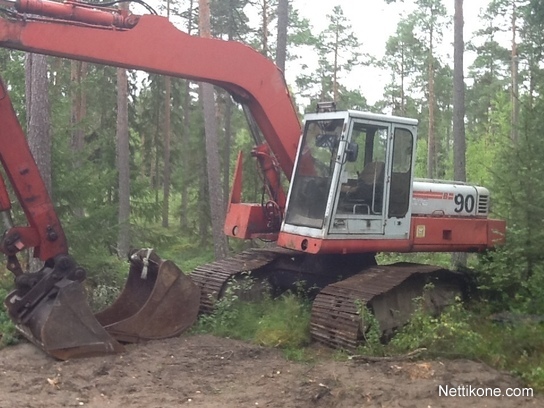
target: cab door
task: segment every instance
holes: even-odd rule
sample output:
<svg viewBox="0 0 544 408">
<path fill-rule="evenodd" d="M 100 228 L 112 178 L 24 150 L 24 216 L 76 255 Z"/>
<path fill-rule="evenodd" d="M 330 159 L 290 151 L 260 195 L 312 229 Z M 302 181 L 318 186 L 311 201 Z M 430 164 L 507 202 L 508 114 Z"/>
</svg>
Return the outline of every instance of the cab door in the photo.
<svg viewBox="0 0 544 408">
<path fill-rule="evenodd" d="M 358 145 L 358 154 L 356 160 L 352 161 L 344 160 L 340 165 L 335 204 L 329 227 L 329 234 L 335 234 L 339 239 L 341 235 L 379 235 L 385 233 L 385 222 L 387 213 L 389 170 L 389 147 L 392 124 L 385 122 L 352 118 L 348 134 L 348 143 Z"/>
<path fill-rule="evenodd" d="M 393 127 L 393 136 L 390 144 L 391 148 L 391 163 L 389 177 L 387 182 L 388 194 L 387 212 L 384 225 L 386 238 L 391 239 L 408 239 L 410 230 L 413 181 L 413 165 L 415 158 L 415 141 L 417 129 L 415 125 L 395 124 Z"/>
</svg>

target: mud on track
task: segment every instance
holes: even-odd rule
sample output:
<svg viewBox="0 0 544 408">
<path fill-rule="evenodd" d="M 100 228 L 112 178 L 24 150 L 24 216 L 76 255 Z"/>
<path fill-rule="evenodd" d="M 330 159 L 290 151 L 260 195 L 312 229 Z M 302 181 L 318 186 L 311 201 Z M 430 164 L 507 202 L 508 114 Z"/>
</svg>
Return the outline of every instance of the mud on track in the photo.
<svg viewBox="0 0 544 408">
<path fill-rule="evenodd" d="M 0 408 L 27 407 L 113 407 L 156 408 L 185 406 L 190 407 L 275 407 L 279 408 L 310 407 L 434 407 L 544 407 L 544 399 L 541 395 L 533 398 L 480 398 L 438 397 L 438 385 L 485 387 L 500 387 L 503 391 L 510 387 L 523 386 L 515 379 L 481 364 L 465 360 L 405 361 L 391 361 L 367 364 L 348 361 L 333 361 L 328 350 L 315 350 L 323 355 L 317 363 L 307 364 L 287 361 L 278 350 L 265 348 L 238 341 L 205 335 L 186 335 L 177 338 L 129 346 L 123 355 L 110 356 L 60 362 L 46 356 L 39 350 L 27 343 L 0 350 Z"/>
</svg>

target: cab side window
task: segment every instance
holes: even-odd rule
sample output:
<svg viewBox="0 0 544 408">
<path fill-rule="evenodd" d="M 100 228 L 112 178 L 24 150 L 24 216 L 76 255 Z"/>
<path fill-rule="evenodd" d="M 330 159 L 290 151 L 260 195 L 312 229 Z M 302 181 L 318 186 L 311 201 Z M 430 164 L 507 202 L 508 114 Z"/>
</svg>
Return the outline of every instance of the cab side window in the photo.
<svg viewBox="0 0 544 408">
<path fill-rule="evenodd" d="M 401 218 L 405 217 L 408 211 L 410 200 L 410 190 L 413 148 L 414 142 L 412 133 L 408 129 L 396 128 L 394 133 L 391 180 L 389 209 L 388 218 L 394 217 Z"/>
</svg>

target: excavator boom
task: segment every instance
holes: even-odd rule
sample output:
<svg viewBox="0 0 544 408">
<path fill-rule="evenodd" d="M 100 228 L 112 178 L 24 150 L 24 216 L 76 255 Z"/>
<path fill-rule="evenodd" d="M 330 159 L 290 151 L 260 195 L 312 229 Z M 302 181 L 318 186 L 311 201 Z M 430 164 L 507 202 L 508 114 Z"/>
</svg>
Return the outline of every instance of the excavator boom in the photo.
<svg viewBox="0 0 544 408">
<path fill-rule="evenodd" d="M 56 19 L 26 17 L 10 19 L 0 19 L 0 46 L 20 50 L 132 69 L 137 69 L 170 76 L 211 83 L 229 91 L 236 100 L 247 106 L 286 176 L 291 177 L 301 128 L 299 120 L 282 73 L 272 62 L 248 46 L 237 42 L 191 36 L 179 30 L 166 18 L 154 15 L 130 16 L 131 23 L 119 28 L 114 25 L 99 25 L 95 23 L 99 15 L 114 22 L 111 9 L 101 10 L 95 7 L 92 20 L 75 12 L 68 16 L 66 8 L 76 10 L 80 7 L 89 8 L 84 3 L 70 2 L 63 4 L 46 0 L 17 0 L 16 7 L 20 13 L 39 13 Z"/>
<path fill-rule="evenodd" d="M 240 225 L 251 226 L 244 235 L 239 235 L 239 229 L 225 228 L 226 234 L 242 238 L 276 238 L 286 205 L 286 196 L 281 183 L 282 172 L 289 180 L 292 175 L 301 129 L 301 125 L 282 72 L 268 59 L 251 48 L 238 42 L 192 36 L 180 31 L 166 18 L 155 15 L 138 16 L 93 4 L 69 1 L 62 3 L 46 0 L 18 0 L 13 3 L 17 13 L 10 18 L 0 18 L 0 46 L 25 51 L 132 69 L 138 69 L 170 76 L 211 83 L 227 90 L 235 100 L 243 105 L 256 143 L 254 154 L 257 158 L 270 199 L 268 208 L 277 208 L 277 211 L 264 211 L 252 204 L 238 203 L 230 205 L 226 217 L 225 226 Z"/>
</svg>

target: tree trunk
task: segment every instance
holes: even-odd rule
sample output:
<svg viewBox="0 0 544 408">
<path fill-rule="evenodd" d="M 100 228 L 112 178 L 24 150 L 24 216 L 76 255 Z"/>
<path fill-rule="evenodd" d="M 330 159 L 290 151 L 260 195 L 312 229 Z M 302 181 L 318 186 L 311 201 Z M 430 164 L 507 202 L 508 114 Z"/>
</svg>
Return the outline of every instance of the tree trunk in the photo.
<svg viewBox="0 0 544 408">
<path fill-rule="evenodd" d="M 268 25 L 269 21 L 268 10 L 268 0 L 263 0 L 262 15 L 262 54 L 267 57 L 269 52 L 268 47 Z"/>
<path fill-rule="evenodd" d="M 81 155 L 84 148 L 85 141 L 84 137 L 85 133 L 82 127 L 82 122 L 86 115 L 86 94 L 83 87 L 87 71 L 87 63 L 80 61 L 71 61 L 71 75 L 72 97 L 70 124 L 71 129 L 71 137 L 72 165 L 74 171 L 78 171 L 82 163 L 82 159 Z M 78 218 L 84 217 L 84 208 L 78 207 L 74 209 L 74 215 Z"/>
<path fill-rule="evenodd" d="M 119 227 L 117 245 L 117 253 L 120 258 L 125 258 L 129 252 L 130 246 L 130 173 L 129 150 L 128 108 L 128 82 L 126 69 L 117 68 L 117 113 L 116 136 L 116 161 L 118 176 L 118 192 L 119 196 L 118 219 Z M 120 8 L 128 11 L 128 3 L 121 3 Z"/>
<path fill-rule="evenodd" d="M 51 161 L 51 155 L 52 141 L 50 133 L 50 106 L 48 90 L 47 67 L 47 60 L 45 56 L 36 54 L 27 53 L 25 70 L 26 80 L 26 100 L 27 122 L 27 137 L 29 146 L 45 184 L 49 195 L 52 196 Z"/>
<path fill-rule="evenodd" d="M 25 63 L 26 110 L 27 114 L 27 139 L 30 150 L 33 156 L 50 197 L 52 198 L 51 158 L 52 142 L 50 131 L 50 106 L 47 73 L 47 58 L 43 55 L 27 53 Z M 28 251 L 26 251 L 27 262 L 29 270 L 34 271 L 39 270 L 42 266 L 42 262 L 37 258 L 32 257 Z"/>
<path fill-rule="evenodd" d="M 224 144 L 223 161 L 224 165 L 223 170 L 223 193 L 224 211 L 226 212 L 228 205 L 228 199 L 230 195 L 230 169 L 231 147 L 233 137 L 232 132 L 233 103 L 229 93 L 223 91 L 225 104 L 224 121 L 224 134 L 225 144 Z M 227 38 L 230 41 L 234 40 L 236 32 L 235 20 L 232 18 L 233 14 L 230 14 Z"/>
<path fill-rule="evenodd" d="M 183 117 L 183 122 L 181 138 L 182 154 L 182 172 L 183 176 L 181 191 L 180 218 L 180 227 L 183 231 L 188 228 L 188 220 L 187 213 L 189 197 L 189 183 L 188 183 L 190 152 L 189 148 L 190 124 L 190 108 L 191 104 L 190 89 L 190 81 L 185 80 L 184 85 L 184 92 L 182 105 Z M 189 0 L 187 33 L 192 36 L 193 28 L 194 0 Z"/>
<path fill-rule="evenodd" d="M 519 137 L 518 133 L 519 111 L 520 111 L 519 104 L 519 87 L 518 82 L 519 60 L 518 55 L 516 33 L 517 35 L 517 25 L 516 27 L 517 15 L 516 0 L 512 0 L 512 30 L 511 53 L 511 90 L 510 94 L 511 98 L 511 140 L 515 143 L 517 143 Z"/>
<path fill-rule="evenodd" d="M 117 115 L 116 138 L 116 162 L 118 174 L 118 191 L 119 197 L 118 218 L 119 228 L 117 244 L 117 250 L 119 258 L 125 258 L 129 251 L 130 241 L 130 184 L 129 161 L 129 142 L 128 119 L 128 84 L 127 73 L 125 69 L 117 68 Z"/>
<path fill-rule="evenodd" d="M 189 147 L 190 119 L 190 82 L 185 79 L 185 92 L 182 106 L 183 114 L 183 122 L 181 139 L 182 151 L 182 164 L 183 176 L 181 194 L 180 217 L 180 226 L 183 231 L 188 227 L 188 220 L 187 213 L 189 197 L 188 189 L 189 185 L 188 181 L 190 152 Z"/>
<path fill-rule="evenodd" d="M 335 33 L 334 56 L 333 75 L 333 100 L 335 103 L 338 102 L 338 59 L 339 51 L 338 47 L 339 39 L 339 29 L 337 25 Z"/>
<path fill-rule="evenodd" d="M 230 194 L 230 164 L 232 133 L 232 108 L 233 104 L 229 94 L 225 92 L 225 126 L 224 124 L 225 132 L 224 136 L 225 138 L 225 145 L 223 159 L 224 166 L 223 173 L 223 197 L 228 198 Z M 224 209 L 225 213 L 228 205 L 227 200 L 228 199 L 224 199 Z"/>
<path fill-rule="evenodd" d="M 278 20 L 277 24 L 278 28 L 277 38 L 276 61 L 276 65 L 285 73 L 285 68 L 287 49 L 287 32 L 288 22 L 289 0 L 279 0 L 278 3 L 277 10 Z"/>
<path fill-rule="evenodd" d="M 164 131 L 164 142 L 163 153 L 164 157 L 163 182 L 163 196 L 162 219 L 162 226 L 167 228 L 169 225 L 169 207 L 170 185 L 171 168 L 170 164 L 171 136 L 171 108 L 170 104 L 171 94 L 171 82 L 170 77 L 165 77 L 165 100 Z"/>
<path fill-rule="evenodd" d="M 400 115 L 404 116 L 406 115 L 405 90 L 405 80 L 406 76 L 405 67 L 405 46 L 403 42 L 401 45 L 401 73 L 400 71 L 401 79 L 401 84 L 400 95 L 401 99 L 400 108 Z"/>
<path fill-rule="evenodd" d="M 129 146 L 128 123 L 128 86 L 127 73 L 125 69 L 117 68 L 117 85 L 118 89 L 117 98 L 117 109 L 116 152 L 118 176 L 119 200 L 118 218 L 119 228 L 119 232 L 117 246 L 118 256 L 122 258 L 128 254 L 130 243 L 130 185 L 129 162 Z"/>
<path fill-rule="evenodd" d="M 169 223 L 169 206 L 170 188 L 171 168 L 170 164 L 171 144 L 171 80 L 168 76 L 164 78 L 165 83 L 164 120 L 164 137 L 163 158 L 164 162 L 163 177 L 163 195 L 162 218 L 162 226 L 168 229 Z M 170 1 L 168 0 L 167 3 L 167 18 L 170 18 Z"/>
<path fill-rule="evenodd" d="M 86 77 L 88 63 L 80 61 L 71 61 L 72 102 L 70 124 L 72 129 L 71 136 L 71 148 L 74 155 L 74 165 L 77 169 L 81 163 L 81 158 L 78 156 L 84 148 L 84 131 L 82 128 L 82 122 L 86 115 L 86 95 L 82 87 Z"/>
<path fill-rule="evenodd" d="M 465 126 L 465 98 L 464 67 L 463 63 L 464 57 L 464 45 L 463 30 L 464 26 L 463 11 L 463 0 L 455 0 L 454 29 L 454 54 L 453 91 L 453 137 L 454 179 L 457 181 L 466 181 L 466 149 Z M 467 259 L 466 253 L 454 253 L 452 256 L 452 264 L 455 266 L 462 265 L 466 265 Z"/>
<path fill-rule="evenodd" d="M 215 259 L 223 259 L 227 253 L 226 239 L 223 232 L 224 218 L 224 205 L 220 177 L 220 167 L 219 144 L 215 111 L 214 91 L 212 84 L 200 83 L 201 90 L 204 119 L 206 150 L 209 196 Z M 211 38 L 210 19 L 209 0 L 199 0 L 199 20 L 200 34 L 202 37 Z"/>
<path fill-rule="evenodd" d="M 436 149 L 435 128 L 434 107 L 435 103 L 434 76 L 433 33 L 432 26 L 429 36 L 430 42 L 428 54 L 428 110 L 429 114 L 428 121 L 428 146 L 427 169 L 427 177 L 431 179 L 435 177 L 436 173 L 436 158 L 437 154 Z"/>
</svg>

